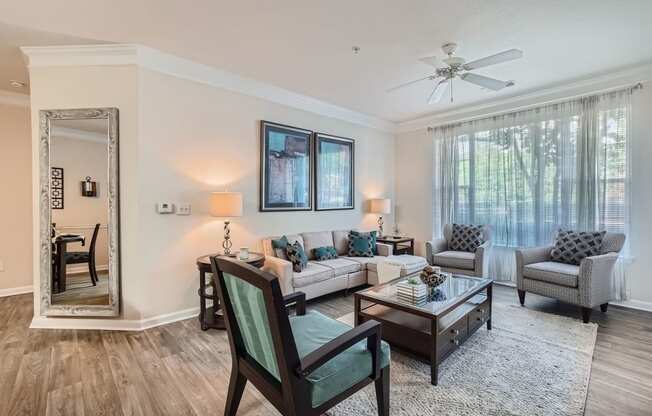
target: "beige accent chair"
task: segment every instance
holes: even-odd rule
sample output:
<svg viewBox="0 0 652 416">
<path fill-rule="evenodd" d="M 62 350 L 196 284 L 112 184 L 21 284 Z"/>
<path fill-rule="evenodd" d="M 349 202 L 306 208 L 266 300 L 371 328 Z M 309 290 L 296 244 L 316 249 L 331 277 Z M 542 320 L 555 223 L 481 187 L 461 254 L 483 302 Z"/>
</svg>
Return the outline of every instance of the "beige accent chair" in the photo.
<svg viewBox="0 0 652 416">
<path fill-rule="evenodd" d="M 620 251 L 624 245 L 626 237 L 621 233 L 606 233 L 603 239 L 600 255 L 587 257 L 582 260 L 580 266 L 552 261 L 551 256 L 552 246 L 516 249 L 517 287 L 520 304 L 524 305 L 526 291 L 555 299 L 581 307 L 583 322 L 588 324 L 593 307 L 600 305 L 602 312 L 606 312 L 611 299 L 613 270 Z"/>
<path fill-rule="evenodd" d="M 449 250 L 449 245 L 452 235 L 452 224 L 445 224 L 443 231 L 444 238 L 435 239 L 426 243 L 426 259 L 430 265 L 441 267 L 443 271 L 470 276 L 484 277 L 484 273 L 483 266 L 485 258 L 485 253 L 491 246 L 491 232 L 489 226 L 483 226 L 483 233 L 484 243 L 477 248 L 475 253 Z"/>
<path fill-rule="evenodd" d="M 377 243 L 378 255 L 371 257 L 348 257 L 348 235 L 350 230 L 338 230 L 336 231 L 308 232 L 286 236 L 291 244 L 297 241 L 301 243 L 308 257 L 308 267 L 299 273 L 293 271 L 292 264 L 281 250 L 274 250 L 271 241 L 282 236 L 264 238 L 262 242 L 265 259 L 263 269 L 278 276 L 282 292 L 285 295 L 299 291 L 303 291 L 308 299 L 370 283 L 374 284 L 378 281 L 376 265 L 392 255 L 392 245 Z M 337 259 L 319 261 L 315 260 L 313 249 L 326 246 L 334 246 L 339 256 Z"/>
</svg>

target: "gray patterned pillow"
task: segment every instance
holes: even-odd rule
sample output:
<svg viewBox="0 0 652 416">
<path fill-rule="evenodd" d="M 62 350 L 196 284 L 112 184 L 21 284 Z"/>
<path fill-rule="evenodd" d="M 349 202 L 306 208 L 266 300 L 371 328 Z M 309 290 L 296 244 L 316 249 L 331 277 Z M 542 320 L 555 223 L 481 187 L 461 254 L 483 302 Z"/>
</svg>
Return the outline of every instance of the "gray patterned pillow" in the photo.
<svg viewBox="0 0 652 416">
<path fill-rule="evenodd" d="M 595 256 L 601 253 L 602 242 L 606 233 L 605 231 L 595 232 L 580 232 L 560 229 L 557 234 L 555 244 L 551 252 L 551 261 L 575 265 L 580 265 L 581 261 L 586 257 Z"/>
<path fill-rule="evenodd" d="M 484 243 L 483 225 L 475 225 L 453 224 L 452 227 L 451 240 L 449 243 L 449 250 L 458 251 L 470 252 L 474 253 L 478 247 Z"/>
<path fill-rule="evenodd" d="M 293 271 L 299 273 L 305 268 L 306 268 L 308 263 L 308 259 L 304 249 L 300 242 L 297 241 L 292 244 L 288 244 L 286 249 L 286 253 L 289 261 L 293 264 Z"/>
</svg>

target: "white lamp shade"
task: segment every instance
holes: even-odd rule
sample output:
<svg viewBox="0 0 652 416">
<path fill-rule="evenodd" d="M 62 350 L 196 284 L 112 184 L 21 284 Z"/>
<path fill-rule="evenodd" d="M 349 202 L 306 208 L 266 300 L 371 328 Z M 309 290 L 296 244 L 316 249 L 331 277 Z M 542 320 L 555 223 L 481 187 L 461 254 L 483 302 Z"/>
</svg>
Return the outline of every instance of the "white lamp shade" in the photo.
<svg viewBox="0 0 652 416">
<path fill-rule="evenodd" d="M 370 199 L 370 212 L 376 214 L 391 214 L 391 199 Z"/>
<path fill-rule="evenodd" d="M 211 216 L 218 217 L 241 217 L 243 214 L 243 198 L 241 193 L 237 192 L 212 192 L 210 198 L 210 206 L 209 211 Z"/>
</svg>

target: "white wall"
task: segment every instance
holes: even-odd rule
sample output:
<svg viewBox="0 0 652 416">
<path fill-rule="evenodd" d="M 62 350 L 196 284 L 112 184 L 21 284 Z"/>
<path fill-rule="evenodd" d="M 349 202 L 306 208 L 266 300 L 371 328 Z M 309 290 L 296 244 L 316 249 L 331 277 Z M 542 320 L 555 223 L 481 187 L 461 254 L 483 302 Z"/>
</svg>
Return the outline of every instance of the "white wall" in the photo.
<svg viewBox="0 0 652 416">
<path fill-rule="evenodd" d="M 127 65 L 99 67 L 36 67 L 31 69 L 33 143 L 38 144 L 38 109 L 98 107 L 117 107 L 120 112 L 120 155 L 122 286 L 123 312 L 119 320 L 141 320 L 198 307 L 196 258 L 220 249 L 223 223 L 206 213 L 209 191 L 226 189 L 244 192 L 245 216 L 232 221 L 232 240 L 235 247 L 246 246 L 260 251 L 260 239 L 267 235 L 356 227 L 373 229 L 377 218 L 362 209 L 365 199 L 377 197 L 394 198 L 393 185 L 393 135 L 202 84 Z M 258 213 L 259 149 L 259 121 L 263 119 L 356 139 L 356 209 L 343 211 L 286 213 Z M 192 216 L 160 215 L 154 211 L 158 201 L 187 202 L 192 203 Z M 38 207 L 34 207 L 34 251 L 38 253 Z M 38 178 L 38 151 L 33 151 L 34 178 Z M 70 322 L 71 318 L 47 318 L 50 327 L 53 320 Z M 33 194 L 38 194 L 38 179 L 33 180 Z M 36 259 L 33 266 L 38 270 L 40 261 Z M 386 221 L 391 228 L 392 215 Z M 35 316 L 40 314 L 37 306 Z"/>
<path fill-rule="evenodd" d="M 0 271 L 0 295 L 7 295 L 20 292 L 31 291 L 32 283 L 32 221 L 31 208 L 32 204 L 30 155 L 31 151 L 30 114 L 28 106 L 15 104 L 11 105 L 0 103 L 0 239 L 0 259 L 4 265 L 4 271 Z M 23 100 L 26 105 L 28 100 Z"/>
<path fill-rule="evenodd" d="M 39 178 L 39 111 L 46 109 L 59 109 L 101 107 L 115 107 L 119 108 L 120 126 L 120 168 L 121 260 L 122 319 L 141 320 L 140 306 L 143 301 L 142 294 L 144 283 L 140 277 L 140 251 L 138 224 L 138 171 L 138 72 L 135 66 L 85 66 L 81 67 L 34 67 L 30 69 L 32 136 L 32 199 L 38 202 Z M 40 316 L 40 291 L 39 208 L 38 203 L 33 203 L 33 236 L 32 243 L 34 255 L 34 317 Z M 53 320 L 66 318 L 47 318 Z"/>
<path fill-rule="evenodd" d="M 243 95 L 142 69 L 140 79 L 140 190 L 139 221 L 143 238 L 141 250 L 144 277 L 158 293 L 142 305 L 143 316 L 148 317 L 196 306 L 198 281 L 195 260 L 200 255 L 217 251 L 221 243 L 223 222 L 207 215 L 208 192 L 227 189 L 244 193 L 244 217 L 232 219 L 232 239 L 234 247 L 247 246 L 254 250 L 261 250 L 260 239 L 265 236 L 306 231 L 330 230 L 351 227 L 375 228 L 376 217 L 362 210 L 364 200 L 376 197 L 393 197 L 393 136 L 388 134 Z M 355 210 L 318 212 L 258 212 L 259 178 L 259 120 L 267 120 L 355 139 L 356 173 Z M 155 214 L 155 203 L 163 200 L 192 203 L 193 214 L 188 217 Z M 392 220 L 390 215 L 387 223 L 391 228 Z"/>
<path fill-rule="evenodd" d="M 652 308 L 652 279 L 648 273 L 652 268 L 652 215 L 652 189 L 649 183 L 652 152 L 652 84 L 648 83 L 645 88 L 634 93 L 633 98 L 632 133 L 632 193 L 631 228 L 629 238 L 632 261 L 628 269 L 628 275 L 633 306 Z M 433 236 L 433 206 L 434 198 L 432 184 L 433 154 L 432 136 L 424 127 L 417 130 L 402 132 L 397 135 L 395 144 L 396 176 L 396 190 L 398 210 L 397 220 L 401 229 L 417 238 L 418 249 L 422 254 L 425 250 L 425 242 Z M 587 88 L 594 90 L 620 85 L 630 85 L 640 80 L 641 74 L 634 77 L 610 80 L 602 85 L 594 85 L 540 97 L 536 99 L 526 99 L 468 112 L 457 112 L 434 120 L 439 124 L 501 112 L 523 106 L 588 92 Z M 407 167 L 420 174 L 403 175 L 399 174 Z M 652 79 L 652 74 L 646 74 L 643 79 Z"/>
</svg>

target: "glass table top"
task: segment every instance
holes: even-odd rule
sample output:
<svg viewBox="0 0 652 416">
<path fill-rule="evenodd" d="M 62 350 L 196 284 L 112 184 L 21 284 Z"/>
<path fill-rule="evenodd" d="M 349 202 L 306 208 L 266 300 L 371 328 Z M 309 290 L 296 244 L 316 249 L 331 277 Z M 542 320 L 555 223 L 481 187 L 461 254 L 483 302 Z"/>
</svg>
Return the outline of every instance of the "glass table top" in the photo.
<svg viewBox="0 0 652 416">
<path fill-rule="evenodd" d="M 407 281 L 411 278 L 421 284 L 418 273 L 412 275 L 399 278 L 384 284 L 372 287 L 357 293 L 371 300 L 376 299 L 391 303 L 395 303 L 420 310 L 431 314 L 436 315 L 446 310 L 451 305 L 465 297 L 473 297 L 472 295 L 488 285 L 492 279 L 453 275 L 448 277 L 445 282 L 428 292 L 425 298 L 418 301 L 406 300 L 405 296 L 399 295 L 398 285 Z M 478 303 L 483 302 L 484 299 L 478 299 Z"/>
</svg>

